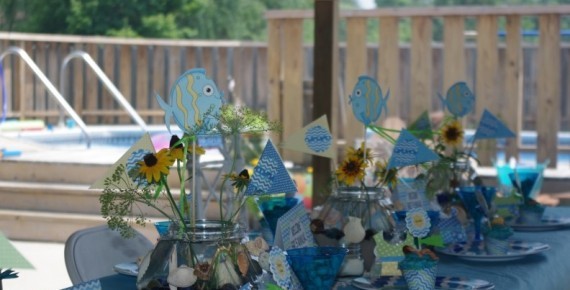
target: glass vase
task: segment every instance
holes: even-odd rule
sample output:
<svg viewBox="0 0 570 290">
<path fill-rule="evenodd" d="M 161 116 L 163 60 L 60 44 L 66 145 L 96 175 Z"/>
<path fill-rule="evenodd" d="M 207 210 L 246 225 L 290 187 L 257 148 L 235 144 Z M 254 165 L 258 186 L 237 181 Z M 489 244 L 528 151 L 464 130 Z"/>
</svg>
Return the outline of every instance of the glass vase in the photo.
<svg viewBox="0 0 570 290">
<path fill-rule="evenodd" d="M 347 257 L 345 259 L 343 268 L 348 270 L 347 263 L 356 264 L 357 268 L 365 271 L 369 270 L 375 261 L 373 250 L 373 246 L 369 246 L 365 243 L 374 243 L 372 236 L 381 231 L 388 232 L 392 230 L 394 223 L 391 217 L 391 202 L 387 194 L 389 189 L 372 187 L 365 188 L 355 187 L 339 187 L 334 194 L 330 196 L 317 218 L 319 224 L 322 222 L 322 229 L 321 233 L 316 235 L 317 241 L 321 246 L 342 246 L 349 250 Z M 348 222 L 348 217 L 355 217 L 360 219 L 362 226 L 366 232 L 365 240 L 359 243 L 346 243 L 343 238 L 344 234 L 343 232 L 344 228 Z M 341 271 L 340 276 L 355 276 L 355 271 Z M 353 270 L 355 265 L 350 266 Z M 317 221 L 313 220 L 314 225 Z"/>
<path fill-rule="evenodd" d="M 237 224 L 227 222 L 207 220 L 199 220 L 193 225 L 188 224 L 182 229 L 175 224 L 171 224 L 168 234 L 160 238 L 152 253 L 146 257 L 141 265 L 137 279 L 137 289 L 168 289 L 167 276 L 175 269 L 183 265 L 193 268 L 197 279 L 196 283 L 191 287 L 180 289 L 216 289 L 231 286 L 238 287 L 249 282 L 254 282 L 261 271 L 258 266 L 254 264 L 246 248 L 241 243 L 244 233 L 243 228 Z"/>
</svg>

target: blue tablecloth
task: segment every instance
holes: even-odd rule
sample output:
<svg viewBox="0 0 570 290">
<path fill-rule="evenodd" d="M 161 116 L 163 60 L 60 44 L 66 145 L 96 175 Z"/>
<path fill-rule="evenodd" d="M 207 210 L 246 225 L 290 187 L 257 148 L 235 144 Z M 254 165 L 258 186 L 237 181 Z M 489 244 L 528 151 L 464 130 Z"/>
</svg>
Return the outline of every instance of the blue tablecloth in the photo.
<svg viewBox="0 0 570 290">
<path fill-rule="evenodd" d="M 518 260 L 506 262 L 495 262 L 489 263 L 465 261 L 449 256 L 442 255 L 438 269 L 438 276 L 445 276 L 462 277 L 485 280 L 494 283 L 497 290 L 570 290 L 570 228 L 561 230 L 542 232 L 516 232 L 513 238 L 530 242 L 540 242 L 550 244 L 551 250 Z M 110 290 L 114 289 L 135 290 L 135 277 L 117 274 L 92 281 L 93 287 L 89 288 L 68 288 L 71 289 L 98 290 Z M 561 207 L 559 208 L 548 208 L 546 214 L 559 216 L 570 217 L 570 207 Z M 343 290 L 351 290 L 356 289 L 346 283 L 337 288 Z"/>
</svg>

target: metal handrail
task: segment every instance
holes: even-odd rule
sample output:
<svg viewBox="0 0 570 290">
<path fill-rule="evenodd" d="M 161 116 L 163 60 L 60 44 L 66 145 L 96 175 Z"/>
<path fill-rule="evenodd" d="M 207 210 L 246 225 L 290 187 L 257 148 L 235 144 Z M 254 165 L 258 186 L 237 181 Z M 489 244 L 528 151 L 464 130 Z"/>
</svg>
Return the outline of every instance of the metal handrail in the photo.
<svg viewBox="0 0 570 290">
<path fill-rule="evenodd" d="M 74 58 L 81 58 L 88 65 L 107 88 L 115 99 L 127 112 L 135 123 L 139 125 L 143 131 L 147 131 L 147 126 L 145 122 L 125 98 L 118 89 L 106 75 L 97 64 L 89 54 L 81 50 L 77 50 L 72 52 L 64 58 L 61 66 L 60 75 L 60 89 L 63 93 L 65 89 L 65 80 L 64 73 L 66 68 L 70 61 Z"/>
<path fill-rule="evenodd" d="M 83 134 L 84 134 L 87 141 L 87 146 L 90 147 L 91 143 L 91 139 L 87 131 L 86 125 L 60 93 L 30 57 L 23 49 L 18 47 L 13 46 L 10 47 L 0 55 L 0 62 L 2 62 L 5 57 L 10 54 L 15 54 L 21 57 L 21 58 L 30 68 L 35 75 L 36 75 L 59 104 L 69 115 L 75 122 L 79 127 Z M 62 118 L 60 118 L 60 122 L 62 122 Z"/>
</svg>

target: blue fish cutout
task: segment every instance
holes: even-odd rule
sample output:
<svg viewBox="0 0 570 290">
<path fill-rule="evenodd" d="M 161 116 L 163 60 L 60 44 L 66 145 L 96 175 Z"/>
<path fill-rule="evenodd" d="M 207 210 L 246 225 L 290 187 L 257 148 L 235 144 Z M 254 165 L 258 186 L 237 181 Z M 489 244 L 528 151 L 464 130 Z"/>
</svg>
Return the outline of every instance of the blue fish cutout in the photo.
<svg viewBox="0 0 570 290">
<path fill-rule="evenodd" d="M 441 94 L 437 94 L 445 107 L 446 106 L 450 113 L 457 117 L 462 117 L 468 114 L 473 111 L 476 102 L 476 98 L 465 82 L 457 82 L 450 87 L 447 92 L 445 100 Z"/>
<path fill-rule="evenodd" d="M 388 163 L 387 169 L 418 164 L 439 159 L 439 156 L 420 141 L 408 131 L 404 129 L 401 131 L 400 135 L 396 141 L 393 151 Z"/>
<path fill-rule="evenodd" d="M 387 101 L 390 95 L 389 89 L 385 97 L 383 96 L 382 91 L 376 80 L 368 76 L 363 75 L 359 77 L 357 82 L 349 98 L 349 104 L 351 104 L 354 116 L 366 126 L 377 121 L 381 115 L 383 109 L 387 114 Z"/>
<path fill-rule="evenodd" d="M 490 112 L 486 108 L 483 113 L 478 127 L 473 138 L 474 140 L 481 139 L 487 139 L 508 138 L 512 138 L 516 136 L 509 128 Z"/>
<path fill-rule="evenodd" d="M 165 114 L 164 121 L 170 133 L 170 121 L 172 117 L 180 129 L 184 132 L 192 131 L 199 127 L 206 130 L 215 126 L 218 121 L 216 117 L 219 113 L 221 107 L 224 102 L 223 93 L 217 87 L 213 80 L 209 79 L 206 75 L 206 70 L 201 68 L 196 68 L 187 71 L 176 80 L 170 92 L 170 104 L 167 104 L 159 95 L 155 96 L 160 106 L 164 110 Z"/>
</svg>

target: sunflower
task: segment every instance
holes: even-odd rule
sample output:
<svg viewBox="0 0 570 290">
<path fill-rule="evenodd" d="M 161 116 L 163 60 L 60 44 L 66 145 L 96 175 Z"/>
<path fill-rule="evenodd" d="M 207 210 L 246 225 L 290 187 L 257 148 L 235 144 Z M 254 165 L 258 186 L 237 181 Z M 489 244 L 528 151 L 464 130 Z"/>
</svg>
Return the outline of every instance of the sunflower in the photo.
<svg viewBox="0 0 570 290">
<path fill-rule="evenodd" d="M 348 147 L 346 155 L 348 159 L 349 158 L 354 157 L 363 160 L 366 155 L 366 158 L 367 163 L 362 165 L 366 166 L 365 167 L 369 164 L 373 164 L 373 158 L 372 153 L 370 148 L 366 148 L 366 151 L 365 150 L 365 144 L 366 143 L 362 142 L 360 147 L 357 149 L 353 147 Z M 367 152 L 365 156 L 364 152 Z"/>
<path fill-rule="evenodd" d="M 155 182 L 159 182 L 163 174 L 164 175 L 168 175 L 169 171 L 169 167 L 173 164 L 175 160 L 169 153 L 168 149 L 161 149 L 157 154 L 152 153 L 148 153 L 143 157 L 143 161 L 139 161 L 140 168 L 139 169 L 140 175 L 144 175 L 149 183 Z"/>
<path fill-rule="evenodd" d="M 170 155 L 177 160 L 182 161 L 183 161 L 184 155 L 184 148 L 183 143 L 177 143 L 181 140 L 180 139 L 177 135 L 173 135 L 171 138 L 170 143 Z M 205 154 L 205 149 L 199 146 L 196 146 L 196 153 L 197 155 L 201 155 Z M 192 154 L 192 146 L 188 146 L 188 154 Z"/>
<path fill-rule="evenodd" d="M 463 142 L 463 138 L 464 134 L 463 129 L 461 123 L 457 120 L 455 120 L 445 125 L 441 130 L 441 137 L 444 144 L 455 147 L 461 145 Z"/>
<path fill-rule="evenodd" d="M 338 181 L 348 185 L 352 185 L 356 180 L 362 180 L 364 177 L 364 171 L 365 165 L 362 159 L 355 156 L 348 156 L 336 171 Z"/>
<path fill-rule="evenodd" d="M 398 181 L 397 176 L 397 172 L 398 172 L 396 168 L 394 168 L 387 170 L 387 168 L 388 162 L 384 160 L 382 161 L 376 161 L 375 164 L 374 176 L 379 180 L 384 181 L 384 184 L 388 185 L 390 187 L 394 187 L 397 183 Z"/>
</svg>

